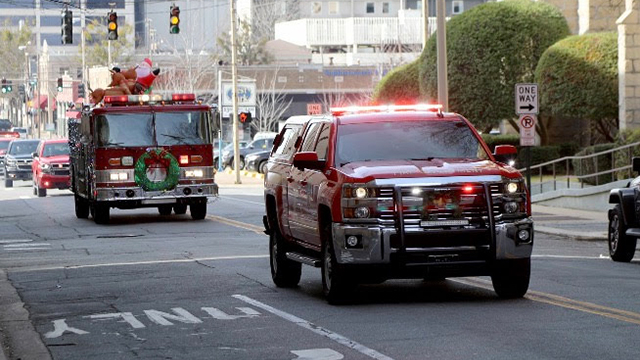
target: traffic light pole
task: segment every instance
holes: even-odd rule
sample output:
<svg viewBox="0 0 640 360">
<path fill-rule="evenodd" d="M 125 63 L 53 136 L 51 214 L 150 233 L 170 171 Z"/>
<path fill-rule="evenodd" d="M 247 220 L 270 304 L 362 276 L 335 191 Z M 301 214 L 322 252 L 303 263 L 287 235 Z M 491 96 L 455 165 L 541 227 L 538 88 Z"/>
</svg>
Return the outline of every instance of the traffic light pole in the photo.
<svg viewBox="0 0 640 360">
<path fill-rule="evenodd" d="M 231 22 L 231 47 L 232 85 L 232 105 L 233 127 L 234 157 L 234 167 L 236 178 L 235 184 L 241 184 L 239 168 L 240 160 L 240 155 L 238 137 L 238 112 L 237 79 L 237 62 L 236 55 L 237 51 L 236 36 L 236 5 L 235 0 L 230 0 Z"/>
</svg>

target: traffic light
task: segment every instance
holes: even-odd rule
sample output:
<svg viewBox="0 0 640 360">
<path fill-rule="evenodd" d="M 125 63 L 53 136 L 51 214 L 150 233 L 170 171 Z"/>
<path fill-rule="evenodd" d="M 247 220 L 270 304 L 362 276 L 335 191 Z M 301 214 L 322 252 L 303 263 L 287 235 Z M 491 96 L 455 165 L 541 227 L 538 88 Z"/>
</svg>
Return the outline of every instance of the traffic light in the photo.
<svg viewBox="0 0 640 360">
<path fill-rule="evenodd" d="M 118 34 L 117 13 L 112 11 L 108 13 L 108 40 L 117 40 L 118 38 Z"/>
<path fill-rule="evenodd" d="M 72 11 L 68 10 L 64 10 L 62 13 L 61 24 L 61 44 L 72 44 L 73 34 L 73 18 Z"/>
<path fill-rule="evenodd" d="M 57 81 L 57 88 L 58 92 L 62 92 L 63 90 L 63 80 L 62 78 L 58 78 Z"/>
<path fill-rule="evenodd" d="M 252 116 L 250 112 L 242 112 L 239 114 L 239 118 L 242 123 L 250 123 L 252 119 Z"/>
<path fill-rule="evenodd" d="M 85 87 L 83 83 L 79 83 L 81 84 L 78 84 L 78 97 L 83 98 L 85 97 Z"/>
<path fill-rule="evenodd" d="M 180 23 L 180 17 L 179 19 L 180 11 L 178 6 L 171 5 L 170 10 L 170 34 L 178 34 L 180 31 L 179 25 Z"/>
<path fill-rule="evenodd" d="M 19 96 L 20 99 L 23 100 L 25 99 L 25 85 L 22 84 L 18 86 Z"/>
<path fill-rule="evenodd" d="M 12 82 L 13 81 L 9 80 L 7 82 L 7 92 L 12 92 Z"/>
<path fill-rule="evenodd" d="M 2 87 L 1 92 L 4 94 L 8 92 L 7 87 L 7 80 L 3 78 L 2 81 Z"/>
</svg>

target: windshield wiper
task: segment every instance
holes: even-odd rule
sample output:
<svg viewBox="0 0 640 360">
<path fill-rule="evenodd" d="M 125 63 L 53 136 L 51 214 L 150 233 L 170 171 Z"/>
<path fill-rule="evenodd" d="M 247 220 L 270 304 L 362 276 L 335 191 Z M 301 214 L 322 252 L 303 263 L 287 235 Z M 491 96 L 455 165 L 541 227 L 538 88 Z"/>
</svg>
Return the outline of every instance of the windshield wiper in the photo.
<svg viewBox="0 0 640 360">
<path fill-rule="evenodd" d="M 434 160 L 435 157 L 429 157 L 425 158 L 412 158 L 408 160 L 415 161 L 430 161 Z"/>
</svg>

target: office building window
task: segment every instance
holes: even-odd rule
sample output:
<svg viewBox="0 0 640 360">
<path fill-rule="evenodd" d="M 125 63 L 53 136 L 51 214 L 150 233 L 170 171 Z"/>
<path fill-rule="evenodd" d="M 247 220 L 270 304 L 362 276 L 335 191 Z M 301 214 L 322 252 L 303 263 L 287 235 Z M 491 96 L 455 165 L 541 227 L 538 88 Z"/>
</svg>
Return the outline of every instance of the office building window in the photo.
<svg viewBox="0 0 640 360">
<path fill-rule="evenodd" d="M 329 4 L 329 14 L 331 15 L 335 15 L 339 14 L 339 2 L 337 1 L 330 1 Z"/>
<path fill-rule="evenodd" d="M 463 12 L 464 10 L 464 2 L 462 1 L 452 1 L 452 14 L 459 14 Z"/>
<path fill-rule="evenodd" d="M 375 3 L 371 2 L 367 2 L 366 5 L 366 12 L 367 14 L 371 14 L 375 13 Z"/>
<path fill-rule="evenodd" d="M 389 4 L 388 2 L 384 2 L 383 4 L 382 2 L 382 13 L 387 14 L 389 13 Z"/>
<path fill-rule="evenodd" d="M 318 15 L 322 13 L 322 3 L 320 2 L 313 2 L 311 5 L 311 10 L 314 15 Z"/>
</svg>

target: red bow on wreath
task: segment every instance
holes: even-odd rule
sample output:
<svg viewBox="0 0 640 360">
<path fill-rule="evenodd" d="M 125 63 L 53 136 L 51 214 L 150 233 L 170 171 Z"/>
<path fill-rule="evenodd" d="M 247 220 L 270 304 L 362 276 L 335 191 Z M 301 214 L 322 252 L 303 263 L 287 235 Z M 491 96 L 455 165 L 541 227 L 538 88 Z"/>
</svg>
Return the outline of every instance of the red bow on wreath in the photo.
<svg viewBox="0 0 640 360">
<path fill-rule="evenodd" d="M 149 157 L 144 159 L 145 166 L 148 167 L 151 165 L 157 164 L 161 164 L 163 167 L 168 168 L 170 165 L 171 160 L 167 157 L 167 153 L 168 154 L 166 150 L 162 150 L 159 154 L 157 151 L 152 151 L 149 153 Z"/>
</svg>

